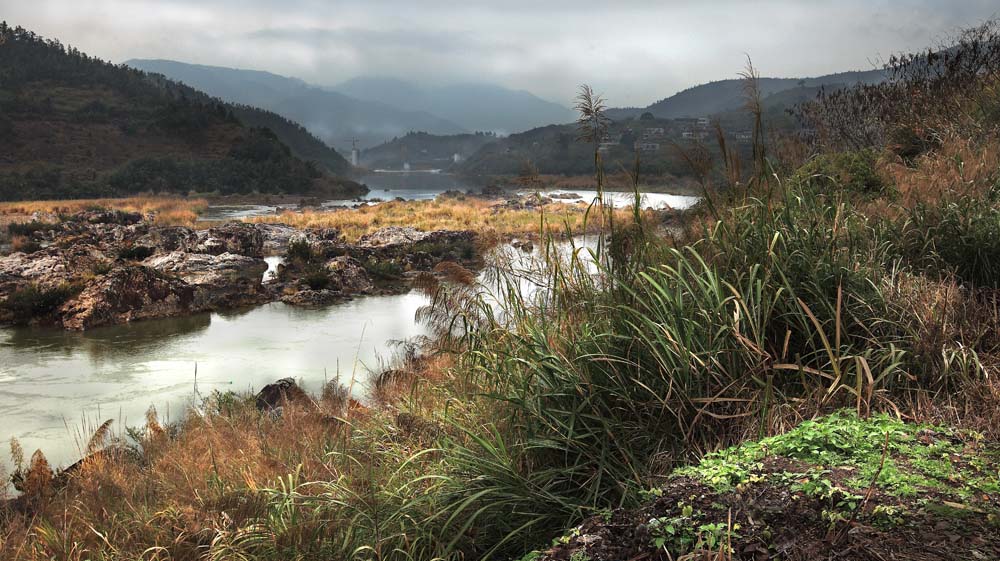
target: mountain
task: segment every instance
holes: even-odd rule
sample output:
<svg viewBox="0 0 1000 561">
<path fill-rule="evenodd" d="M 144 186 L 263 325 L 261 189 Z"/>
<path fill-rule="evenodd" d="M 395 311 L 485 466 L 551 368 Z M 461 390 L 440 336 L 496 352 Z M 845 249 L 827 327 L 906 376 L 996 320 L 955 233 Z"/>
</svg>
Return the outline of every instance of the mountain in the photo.
<svg viewBox="0 0 1000 561">
<path fill-rule="evenodd" d="M 658 118 L 668 118 L 699 117 L 716 114 L 740 108 L 745 102 L 744 81 L 739 78 L 712 82 L 687 89 L 643 108 L 621 108 L 609 110 L 608 116 L 615 120 L 638 116 L 648 111 Z M 885 72 L 881 70 L 871 70 L 840 73 L 811 78 L 759 78 L 758 85 L 762 97 L 774 96 L 783 92 L 790 92 L 789 100 L 795 97 L 796 90 L 824 87 L 830 89 L 848 87 L 862 83 L 877 83 L 886 80 Z"/>
<path fill-rule="evenodd" d="M 364 150 L 361 155 L 361 164 L 372 169 L 401 169 L 407 162 L 414 169 L 450 169 L 475 153 L 485 145 L 498 140 L 495 134 L 482 132 L 454 135 L 432 135 L 422 132 L 413 132 L 386 143 Z"/>
<path fill-rule="evenodd" d="M 154 72 L 184 83 L 227 101 L 265 108 L 299 123 L 331 146 L 349 149 L 356 138 L 362 147 L 373 146 L 411 131 L 424 131 L 437 134 L 452 134 L 466 132 L 462 126 L 424 111 L 401 109 L 377 100 L 361 99 L 339 92 L 312 86 L 300 80 L 266 72 L 191 64 L 173 61 L 133 59 L 125 62 L 129 66 L 149 72 Z"/>
<path fill-rule="evenodd" d="M 414 111 L 425 111 L 457 123 L 468 130 L 489 131 L 505 134 L 518 132 L 545 125 L 571 122 L 577 117 L 572 110 L 558 104 L 544 100 L 526 91 L 509 89 L 496 85 L 480 83 L 459 84 L 430 88 L 426 88 L 394 78 L 360 77 L 342 83 L 334 89 L 354 97 L 376 101 Z"/>
<path fill-rule="evenodd" d="M 279 115 L 251 108 L 229 105 L 184 85 L 123 66 L 113 65 L 21 28 L 12 28 L 2 23 L 0 31 L 0 199 L 73 198 L 132 194 L 140 192 L 301 193 L 349 194 L 364 190 L 359 184 L 334 178 L 324 167 L 346 170 L 350 166 L 337 154 Z M 317 162 L 301 160 L 278 136 L 293 139 L 297 151 L 314 155 Z"/>
</svg>

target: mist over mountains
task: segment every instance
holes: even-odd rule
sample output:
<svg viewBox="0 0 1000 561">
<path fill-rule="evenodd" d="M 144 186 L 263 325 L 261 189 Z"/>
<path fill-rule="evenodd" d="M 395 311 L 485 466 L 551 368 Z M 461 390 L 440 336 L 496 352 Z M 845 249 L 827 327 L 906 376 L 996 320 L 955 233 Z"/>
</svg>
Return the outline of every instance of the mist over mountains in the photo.
<svg viewBox="0 0 1000 561">
<path fill-rule="evenodd" d="M 456 134 L 480 130 L 510 133 L 552 123 L 566 122 L 574 118 L 571 110 L 523 91 L 516 91 L 489 84 L 464 84 L 427 89 L 405 81 L 385 78 L 358 78 L 331 89 L 311 85 L 301 80 L 261 71 L 199 65 L 166 60 L 133 59 L 125 63 L 138 69 L 163 75 L 225 100 L 265 108 L 298 122 L 327 143 L 343 152 L 349 151 L 355 138 L 362 148 L 380 144 L 411 131 L 421 131 L 439 135 Z"/>
<path fill-rule="evenodd" d="M 570 108 L 542 99 L 527 91 L 510 89 L 487 83 L 468 83 L 434 87 L 423 87 L 394 78 L 372 77 L 359 77 L 340 84 L 334 89 L 356 98 L 376 101 L 396 107 L 413 111 L 425 111 L 461 125 L 471 131 L 488 131 L 506 135 L 546 125 L 570 122 L 577 117 Z"/>
</svg>

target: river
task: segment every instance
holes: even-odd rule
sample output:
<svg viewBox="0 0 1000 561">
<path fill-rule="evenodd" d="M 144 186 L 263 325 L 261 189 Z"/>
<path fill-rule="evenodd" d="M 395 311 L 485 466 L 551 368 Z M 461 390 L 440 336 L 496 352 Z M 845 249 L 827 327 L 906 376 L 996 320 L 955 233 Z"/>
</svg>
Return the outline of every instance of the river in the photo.
<svg viewBox="0 0 1000 561">
<path fill-rule="evenodd" d="M 467 186 L 460 178 L 449 174 L 413 172 L 397 173 L 371 173 L 358 180 L 369 186 L 370 192 L 356 199 L 334 199 L 321 202 L 322 207 L 332 209 L 352 206 L 363 203 L 370 204 L 398 199 L 411 200 L 430 200 L 447 191 L 452 190 L 477 192 L 480 188 Z M 274 214 L 286 209 L 296 209 L 298 204 L 276 205 L 214 205 L 199 217 L 203 220 L 226 220 Z M 641 204 L 644 208 L 664 209 L 671 208 L 680 210 L 692 207 L 700 197 L 662 193 L 642 193 Z M 572 203 L 583 202 L 590 203 L 597 195 L 596 191 L 579 190 L 542 189 L 535 191 L 544 196 L 557 196 L 561 202 Z M 619 208 L 633 205 L 634 195 L 628 192 L 609 192 L 605 192 L 605 200 Z"/>
<path fill-rule="evenodd" d="M 274 302 L 252 309 L 137 322 L 76 333 L 50 328 L 0 328 L 0 439 L 18 438 L 28 455 L 40 448 L 54 465 L 65 465 L 79 458 L 92 429 L 108 418 L 114 419 L 117 430 L 143 424 L 146 410 L 155 405 L 162 419 L 175 421 L 197 398 L 215 391 L 253 391 L 281 377 L 297 378 L 311 391 L 319 391 L 324 381 L 338 376 L 345 385 L 353 382 L 354 395 L 364 396 L 369 371 L 377 371 L 394 358 L 398 342 L 426 334 L 426 329 L 414 321 L 417 310 L 428 302 L 422 294 L 413 292 L 404 295 L 362 297 L 321 309 L 301 309 Z M 408 198 L 431 198 L 450 188 L 462 188 L 449 176 L 430 174 L 412 185 L 397 177 L 385 181 L 401 181 L 400 185 L 381 183 L 386 198 L 404 191 Z M 528 257 L 505 246 L 508 255 L 518 260 Z M 655 195 L 654 204 L 667 200 L 673 195 Z M 269 274 L 277 264 L 277 258 L 268 257 Z M 0 451 L 0 465 L 9 465 L 9 459 Z M 578 191 L 582 198 L 593 197 L 592 193 Z"/>
<path fill-rule="evenodd" d="M 195 397 L 195 386 L 202 397 L 214 391 L 253 391 L 281 377 L 292 377 L 302 381 L 309 391 L 319 391 L 324 381 L 338 376 L 345 385 L 354 380 L 354 394 L 363 395 L 368 374 L 393 358 L 394 343 L 426 333 L 413 319 L 416 312 L 427 300 L 417 291 L 402 295 L 362 297 L 322 309 L 302 309 L 275 302 L 248 310 L 200 314 L 187 317 L 150 320 L 80 332 L 68 332 L 51 328 L 0 328 L 0 439 L 18 438 L 28 454 L 40 448 L 55 465 L 70 463 L 79 457 L 79 442 L 86 443 L 91 428 L 112 417 L 118 427 L 144 424 L 144 413 L 152 404 L 164 418 L 176 419 Z"/>
</svg>

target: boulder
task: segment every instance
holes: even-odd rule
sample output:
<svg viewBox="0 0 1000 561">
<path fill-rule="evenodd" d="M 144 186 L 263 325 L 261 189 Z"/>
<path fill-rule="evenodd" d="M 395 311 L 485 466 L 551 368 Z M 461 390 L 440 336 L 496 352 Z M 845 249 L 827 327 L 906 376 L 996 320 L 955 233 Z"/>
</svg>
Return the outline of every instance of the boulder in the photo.
<svg viewBox="0 0 1000 561">
<path fill-rule="evenodd" d="M 305 289 L 289 294 L 282 295 L 281 300 L 284 304 L 303 307 L 324 307 L 343 299 L 343 293 L 337 290 L 324 289 L 320 290 Z"/>
<path fill-rule="evenodd" d="M 118 210 L 106 209 L 96 209 L 77 212 L 69 218 L 69 222 L 85 222 L 91 224 L 111 224 L 124 225 L 137 224 L 143 222 L 144 218 L 141 213 Z"/>
<path fill-rule="evenodd" d="M 110 263 L 109 258 L 95 246 L 80 244 L 67 248 L 49 247 L 30 254 L 18 252 L 0 258 L 0 296 L 25 285 L 31 284 L 43 289 L 53 288 L 80 278 L 93 275 L 98 266 Z"/>
<path fill-rule="evenodd" d="M 476 256 L 475 234 L 471 231 L 440 230 L 427 232 L 410 227 L 387 227 L 362 237 L 356 246 L 346 248 L 348 254 L 364 263 L 393 263 L 400 271 L 429 271 L 442 261 L 468 262 Z"/>
<path fill-rule="evenodd" d="M 280 408 L 287 402 L 300 402 L 312 404 L 313 402 L 306 392 L 300 388 L 293 378 L 283 378 L 265 386 L 257 393 L 255 400 L 257 409 L 261 411 L 271 411 Z"/>
<path fill-rule="evenodd" d="M 240 222 L 229 222 L 224 225 L 197 232 L 198 242 L 191 248 L 190 252 L 217 255 L 225 253 L 231 253 L 251 257 L 260 258 L 264 256 L 263 248 L 264 244 L 264 234 L 256 225 Z"/>
<path fill-rule="evenodd" d="M 64 304 L 59 311 L 63 327 L 72 330 L 82 330 L 102 325 L 124 323 L 135 320 L 179 315 L 189 313 L 194 309 L 194 289 L 182 280 L 164 277 L 152 268 L 135 265 L 117 266 L 107 274 L 92 280 L 81 293 Z"/>
<path fill-rule="evenodd" d="M 330 273 L 332 282 L 340 292 L 349 294 L 367 293 L 373 291 L 373 285 L 366 270 L 358 260 L 345 255 L 334 258 L 326 262 L 326 269 Z"/>
<path fill-rule="evenodd" d="M 286 224 L 276 223 L 262 223 L 255 225 L 261 233 L 263 237 L 263 251 L 265 255 L 277 255 L 285 253 L 292 239 L 302 235 L 301 231 L 293 227 Z"/>
<path fill-rule="evenodd" d="M 163 274 L 178 278 L 194 288 L 195 292 L 195 307 L 201 309 L 215 309 L 257 303 L 267 298 L 261 286 L 262 277 L 267 268 L 265 260 L 232 253 L 223 253 L 219 255 L 175 251 L 170 253 L 154 255 L 146 259 L 142 264 Z"/>
<path fill-rule="evenodd" d="M 358 242 L 358 246 L 369 247 L 378 247 L 395 246 L 415 243 L 424 240 L 432 234 L 412 227 L 389 226 L 378 230 L 372 233 L 362 236 Z"/>
<path fill-rule="evenodd" d="M 198 243 L 199 238 L 196 232 L 190 228 L 179 226 L 168 226 L 164 227 L 154 227 L 149 229 L 147 233 L 137 238 L 133 244 L 152 248 L 157 252 L 187 251 Z"/>
</svg>

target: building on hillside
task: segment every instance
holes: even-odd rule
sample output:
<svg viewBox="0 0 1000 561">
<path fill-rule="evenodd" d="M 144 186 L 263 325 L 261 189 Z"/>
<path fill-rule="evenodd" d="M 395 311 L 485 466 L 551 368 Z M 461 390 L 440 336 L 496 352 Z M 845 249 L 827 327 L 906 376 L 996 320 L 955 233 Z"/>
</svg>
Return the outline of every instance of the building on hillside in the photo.
<svg viewBox="0 0 1000 561">
<path fill-rule="evenodd" d="M 660 144 L 655 142 L 641 141 L 636 141 L 634 147 L 636 151 L 645 152 L 657 152 L 660 148 Z"/>
<path fill-rule="evenodd" d="M 665 135 L 665 129 L 662 127 L 648 127 L 644 129 L 642 135 L 642 139 L 645 140 L 662 139 Z"/>
<path fill-rule="evenodd" d="M 451 158 L 453 163 L 457 164 L 461 162 L 462 160 L 462 156 L 458 153 L 457 152 L 453 154 L 452 158 Z"/>
<path fill-rule="evenodd" d="M 598 148 L 598 152 L 607 153 L 616 146 L 620 145 L 621 136 L 613 136 L 607 133 L 601 138 Z"/>
<path fill-rule="evenodd" d="M 753 137 L 752 132 L 748 131 L 738 131 L 734 133 L 733 132 L 732 136 L 735 142 L 739 144 L 748 144 L 752 143 Z"/>
</svg>

